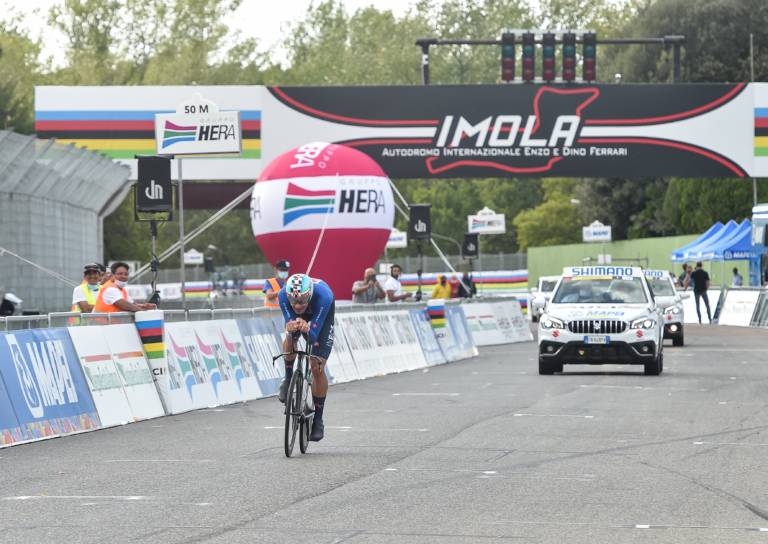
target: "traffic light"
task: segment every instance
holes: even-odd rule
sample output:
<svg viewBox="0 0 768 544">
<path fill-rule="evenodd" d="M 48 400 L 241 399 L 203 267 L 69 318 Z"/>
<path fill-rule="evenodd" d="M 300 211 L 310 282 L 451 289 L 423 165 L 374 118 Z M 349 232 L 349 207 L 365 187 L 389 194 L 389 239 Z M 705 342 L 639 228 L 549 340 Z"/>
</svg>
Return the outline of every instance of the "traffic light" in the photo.
<svg viewBox="0 0 768 544">
<path fill-rule="evenodd" d="M 501 40 L 502 44 L 501 53 L 501 78 L 503 82 L 510 82 L 514 80 L 515 74 L 515 33 L 503 33 Z"/>
<path fill-rule="evenodd" d="M 542 58 L 543 56 L 542 65 L 543 65 L 542 76 L 543 80 L 547 82 L 552 82 L 555 78 L 555 36 L 551 33 L 545 33 L 542 37 Z"/>
<path fill-rule="evenodd" d="M 583 71 L 582 76 L 584 81 L 596 81 L 596 45 L 597 39 L 595 33 L 587 33 L 582 36 L 583 46 Z"/>
<path fill-rule="evenodd" d="M 527 82 L 533 82 L 535 78 L 535 38 L 534 34 L 530 32 L 526 32 L 522 36 L 523 51 L 522 56 L 522 70 L 523 80 Z"/>
<path fill-rule="evenodd" d="M 563 44 L 562 61 L 562 77 L 565 82 L 571 82 L 575 80 L 576 52 L 576 35 L 572 33 L 564 33 L 562 39 Z"/>
</svg>

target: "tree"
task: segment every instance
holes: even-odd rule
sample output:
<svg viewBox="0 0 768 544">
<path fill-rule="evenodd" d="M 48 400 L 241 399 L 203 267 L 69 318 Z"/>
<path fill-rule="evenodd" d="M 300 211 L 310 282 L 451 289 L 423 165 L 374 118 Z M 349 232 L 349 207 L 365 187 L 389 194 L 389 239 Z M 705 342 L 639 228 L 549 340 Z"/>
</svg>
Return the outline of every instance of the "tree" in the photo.
<svg viewBox="0 0 768 544">
<path fill-rule="evenodd" d="M 530 247 L 574 243 L 581 241 L 581 235 L 582 221 L 579 213 L 575 206 L 563 199 L 545 201 L 538 206 L 519 213 L 514 220 L 514 224 L 517 230 L 517 238 L 521 250 L 526 250 Z"/>
<path fill-rule="evenodd" d="M 38 59 L 40 54 L 40 44 L 30 39 L 20 26 L 21 18 L 11 11 L 0 22 L 0 128 L 29 134 L 33 131 L 33 117 L 34 107 L 33 103 L 35 78 L 40 67 Z"/>
</svg>

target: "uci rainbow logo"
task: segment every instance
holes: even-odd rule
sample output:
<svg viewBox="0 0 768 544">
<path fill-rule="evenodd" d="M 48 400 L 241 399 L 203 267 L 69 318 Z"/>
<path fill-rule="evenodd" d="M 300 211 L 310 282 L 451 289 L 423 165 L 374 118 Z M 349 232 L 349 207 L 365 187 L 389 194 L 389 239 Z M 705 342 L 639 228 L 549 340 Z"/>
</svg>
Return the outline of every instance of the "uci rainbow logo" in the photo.
<svg viewBox="0 0 768 544">
<path fill-rule="evenodd" d="M 164 126 L 163 138 L 161 148 L 164 149 L 174 144 L 182 142 L 192 142 L 196 141 L 197 125 L 181 126 L 166 120 Z"/>
</svg>

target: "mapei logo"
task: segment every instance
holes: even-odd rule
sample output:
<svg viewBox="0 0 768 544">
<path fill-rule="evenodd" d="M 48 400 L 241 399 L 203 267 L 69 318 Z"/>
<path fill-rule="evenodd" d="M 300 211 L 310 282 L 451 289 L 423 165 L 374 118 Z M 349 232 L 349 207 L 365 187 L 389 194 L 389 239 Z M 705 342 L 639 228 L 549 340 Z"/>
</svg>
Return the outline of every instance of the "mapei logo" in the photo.
<svg viewBox="0 0 768 544">
<path fill-rule="evenodd" d="M 185 142 L 231 140 L 236 140 L 235 124 L 203 124 L 182 126 L 166 120 L 164 124 L 164 128 L 161 148 L 164 149 L 178 143 Z"/>
<path fill-rule="evenodd" d="M 14 334 L 7 334 L 6 338 L 12 357 L 20 390 L 29 411 L 33 418 L 42 418 L 45 414 L 45 407 L 74 403 L 78 402 L 77 392 L 70 370 L 63 344 L 60 340 L 49 340 L 25 343 L 26 357 Z"/>
</svg>

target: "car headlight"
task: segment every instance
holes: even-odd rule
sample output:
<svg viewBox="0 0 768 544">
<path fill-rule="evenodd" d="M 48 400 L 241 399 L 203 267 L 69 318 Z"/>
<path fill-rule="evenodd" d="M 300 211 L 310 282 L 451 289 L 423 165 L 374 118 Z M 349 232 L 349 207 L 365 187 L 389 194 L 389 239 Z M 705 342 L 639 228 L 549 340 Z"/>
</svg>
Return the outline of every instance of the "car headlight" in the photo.
<svg viewBox="0 0 768 544">
<path fill-rule="evenodd" d="M 645 317 L 643 318 L 637 319 L 631 322 L 630 329 L 651 329 L 655 327 L 657 323 L 653 319 Z"/>
<path fill-rule="evenodd" d="M 541 318 L 539 322 L 543 329 L 566 329 L 564 321 L 554 317 L 545 314 Z"/>
<path fill-rule="evenodd" d="M 678 306 L 673 306 L 665 309 L 664 313 L 667 314 L 672 314 L 676 315 L 681 313 L 682 312 L 682 308 Z"/>
</svg>

